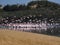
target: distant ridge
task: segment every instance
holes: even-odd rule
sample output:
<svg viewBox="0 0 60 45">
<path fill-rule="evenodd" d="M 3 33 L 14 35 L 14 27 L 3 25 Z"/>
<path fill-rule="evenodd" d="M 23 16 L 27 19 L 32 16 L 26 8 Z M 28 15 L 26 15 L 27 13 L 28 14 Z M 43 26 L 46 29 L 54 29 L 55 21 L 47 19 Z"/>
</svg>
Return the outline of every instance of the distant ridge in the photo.
<svg viewBox="0 0 60 45">
<path fill-rule="evenodd" d="M 50 18 L 50 17 L 60 18 L 60 4 L 54 3 L 54 2 L 50 2 L 50 1 L 32 1 L 28 3 L 28 5 L 26 6 L 24 5 L 24 6 L 22 6 L 23 8 L 22 9 L 20 8 L 18 10 L 16 10 L 13 8 L 13 10 L 15 10 L 15 11 L 11 11 L 12 9 L 11 8 L 7 8 L 8 10 L 10 10 L 10 11 L 5 11 L 4 9 L 3 11 L 0 11 L 0 17 L 8 17 L 8 16 L 10 17 L 10 16 L 17 16 L 17 17 L 21 17 L 21 16 L 28 16 L 28 15 L 40 15 L 41 14 L 41 15 L 45 15 L 46 17 Z M 24 6 L 25 6 L 25 7 Z"/>
</svg>

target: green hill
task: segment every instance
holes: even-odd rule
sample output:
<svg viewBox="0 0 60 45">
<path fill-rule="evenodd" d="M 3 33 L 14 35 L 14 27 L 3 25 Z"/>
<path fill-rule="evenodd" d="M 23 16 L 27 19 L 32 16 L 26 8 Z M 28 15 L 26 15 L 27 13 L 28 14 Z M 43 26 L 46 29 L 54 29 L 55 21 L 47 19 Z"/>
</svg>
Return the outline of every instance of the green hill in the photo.
<svg viewBox="0 0 60 45">
<path fill-rule="evenodd" d="M 29 19 L 31 19 L 31 18 L 25 20 L 24 19 L 24 17 L 32 16 L 32 18 L 32 20 L 37 18 L 39 21 L 40 19 L 43 20 L 47 18 L 47 21 L 50 22 L 51 18 L 55 23 L 57 23 L 55 22 L 60 23 L 60 4 L 54 3 L 55 2 L 45 1 L 33 1 L 29 2 L 27 6 L 23 5 L 22 8 L 20 4 L 20 7 L 17 8 L 15 7 L 18 5 L 12 5 L 10 8 L 9 4 L 6 8 L 5 6 L 6 9 L 4 11 L 4 7 L 3 10 L 0 10 L 0 19 L 4 19 L 0 21 L 0 23 L 4 23 L 4 21 L 8 21 L 9 23 L 12 22 L 13 19 L 15 21 L 22 18 L 23 20 L 20 22 L 24 22 L 25 21 L 26 23 L 26 20 L 29 21 Z M 36 16 L 41 16 L 39 18 Z M 16 16 L 16 19 L 13 17 Z M 8 20 L 7 18 L 8 16 Z M 16 8 L 16 11 L 15 9 Z M 18 9 L 20 10 L 17 10 Z M 15 11 L 12 11 L 13 10 Z M 35 16 L 37 17 L 34 17 Z"/>
<path fill-rule="evenodd" d="M 39 14 L 43 15 L 47 16 L 46 15 L 50 17 L 50 16 L 60 17 L 60 5 L 56 3 L 48 1 L 32 1 L 30 2 L 29 2 L 27 6 L 28 8 L 28 9 L 16 11 L 6 11 L 8 12 L 4 11 L 0 11 L 0 15 L 1 17 L 12 16 L 17 16 L 17 17 L 30 15 L 41 15 Z M 37 3 L 37 7 L 35 9 L 34 6 L 32 10 L 31 7 L 32 6 L 36 5 Z M 7 9 L 9 9 L 8 7 Z M 57 16 L 57 15 L 58 15 L 59 16 Z"/>
</svg>

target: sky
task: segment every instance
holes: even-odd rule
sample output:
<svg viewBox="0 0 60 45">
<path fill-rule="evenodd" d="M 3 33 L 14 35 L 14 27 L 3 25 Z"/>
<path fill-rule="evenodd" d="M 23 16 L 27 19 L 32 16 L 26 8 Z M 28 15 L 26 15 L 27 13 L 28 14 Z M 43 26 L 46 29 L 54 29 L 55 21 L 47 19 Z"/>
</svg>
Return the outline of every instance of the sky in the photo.
<svg viewBox="0 0 60 45">
<path fill-rule="evenodd" d="M 0 0 L 0 4 L 2 5 L 13 4 L 26 4 L 30 1 L 32 0 Z M 48 0 L 59 4 L 60 4 L 60 0 Z"/>
</svg>

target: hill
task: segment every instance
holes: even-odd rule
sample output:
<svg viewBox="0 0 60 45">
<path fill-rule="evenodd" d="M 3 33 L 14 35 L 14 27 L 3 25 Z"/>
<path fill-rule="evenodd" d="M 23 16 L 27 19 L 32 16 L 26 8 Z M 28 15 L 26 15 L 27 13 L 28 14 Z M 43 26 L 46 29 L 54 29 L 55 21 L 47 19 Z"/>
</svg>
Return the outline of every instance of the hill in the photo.
<svg viewBox="0 0 60 45">
<path fill-rule="evenodd" d="M 0 45 L 60 45 L 60 37 L 57 37 L 45 35 L 32 33 L 24 32 L 17 31 L 9 30 L 1 30 L 0 28 Z"/>
<path fill-rule="evenodd" d="M 25 9 L 23 9 L 22 9 L 21 10 L 21 6 L 17 8 L 19 10 L 17 11 L 18 10 L 15 11 L 11 11 L 14 9 L 15 10 L 15 9 L 14 6 L 17 7 L 19 5 L 13 5 L 12 4 L 11 8 L 7 6 L 6 5 L 5 9 L 6 7 L 5 11 L 0 11 L 0 16 L 4 17 L 9 16 L 16 16 L 20 17 L 21 16 L 34 15 L 41 15 L 39 14 L 43 15 L 47 16 L 45 15 L 50 16 L 52 15 L 53 16 L 60 17 L 60 4 L 54 3 L 55 2 L 45 1 L 31 1 L 31 3 L 30 1 L 26 7 L 25 5 L 25 8 L 24 7 L 23 5 L 22 7 L 23 8 Z M 6 10 L 11 10 L 9 11 L 5 12 L 7 11 Z M 34 8 L 35 7 L 37 8 Z M 12 8 L 13 8 L 13 9 L 12 10 Z M 32 8 L 32 9 L 31 10 L 31 8 Z M 3 8 L 3 10 L 4 10 L 4 9 Z M 58 15 L 59 16 L 57 16 L 57 15 Z"/>
<path fill-rule="evenodd" d="M 27 6 L 23 5 L 24 6 L 20 5 L 19 7 L 16 8 L 16 6 L 18 6 L 18 5 L 11 5 L 9 6 L 9 5 L 5 6 L 5 8 L 3 8 L 3 10 L 0 10 L 0 19 L 3 19 L 0 21 L 0 23 L 5 23 L 7 21 L 9 23 L 13 22 L 13 21 L 16 22 L 16 20 L 21 20 L 22 19 L 22 21 L 19 21 L 19 24 L 20 22 L 28 22 L 29 21 L 29 19 L 32 19 L 32 20 L 37 18 L 39 21 L 40 19 L 43 20 L 47 18 L 47 21 L 50 22 L 51 19 L 55 22 L 57 22 L 60 23 L 60 4 L 54 3 L 54 2 L 50 2 L 50 1 L 31 1 L 31 2 L 29 2 Z M 32 18 L 29 18 L 29 19 L 25 19 L 26 17 L 32 16 Z M 16 16 L 16 18 L 13 17 Z M 39 18 L 37 16 L 40 16 Z M 12 10 L 14 10 L 13 12 Z M 34 16 L 36 16 L 35 18 Z M 15 8 L 16 8 L 16 11 Z M 6 11 L 6 10 L 8 10 Z M 7 19 L 7 18 L 9 18 Z M 12 20 L 14 20 L 12 21 Z M 22 7 L 21 7 L 22 6 Z M 14 7 L 15 7 L 15 8 Z M 25 7 L 25 8 L 24 7 Z M 6 9 L 5 9 L 6 8 Z M 23 9 L 22 8 L 23 8 Z M 5 9 L 5 10 L 4 10 Z M 17 9 L 18 9 L 18 10 Z M 27 20 L 27 21 L 26 20 Z"/>
</svg>

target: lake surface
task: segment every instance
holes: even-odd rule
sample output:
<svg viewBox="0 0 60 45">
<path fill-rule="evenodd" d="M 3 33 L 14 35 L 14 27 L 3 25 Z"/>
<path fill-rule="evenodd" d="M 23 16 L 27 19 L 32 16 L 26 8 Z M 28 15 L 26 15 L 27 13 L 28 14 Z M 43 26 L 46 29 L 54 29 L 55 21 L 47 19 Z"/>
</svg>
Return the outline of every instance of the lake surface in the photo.
<svg viewBox="0 0 60 45">
<path fill-rule="evenodd" d="M 43 23 L 41 24 L 12 24 L 4 25 L 0 25 L 0 28 L 5 29 L 15 30 L 24 31 L 38 31 L 38 32 L 50 30 L 52 31 L 53 30 L 59 30 L 60 32 L 60 24 L 59 23 L 53 24 L 47 24 Z"/>
</svg>

